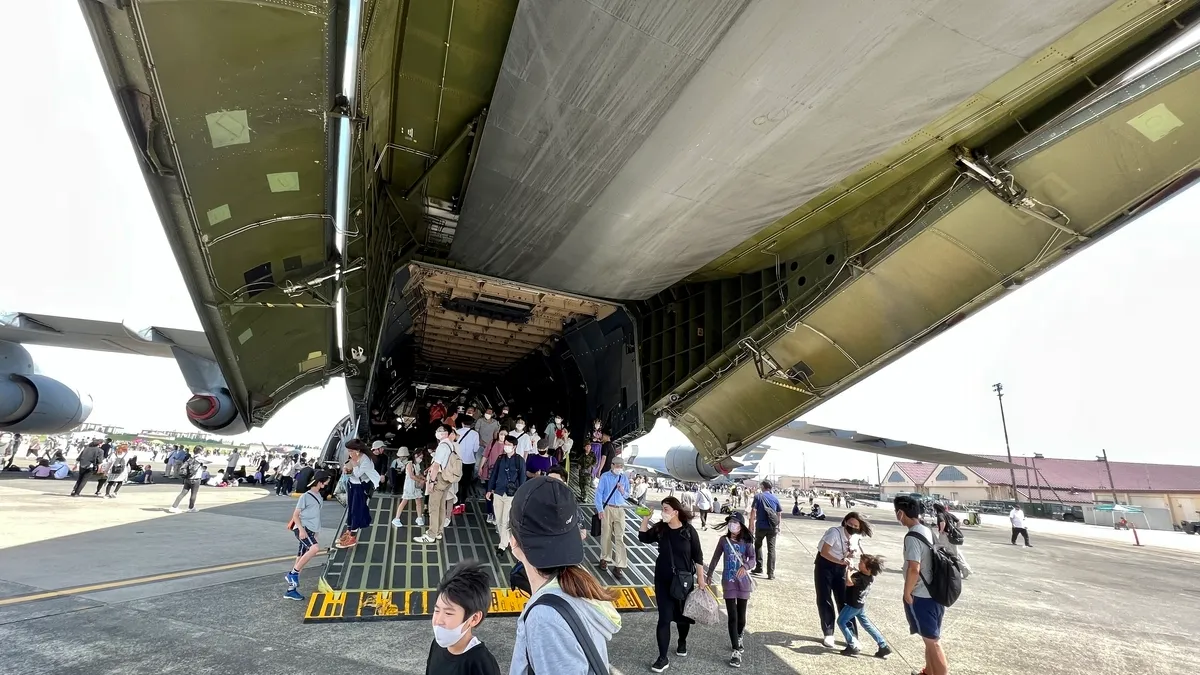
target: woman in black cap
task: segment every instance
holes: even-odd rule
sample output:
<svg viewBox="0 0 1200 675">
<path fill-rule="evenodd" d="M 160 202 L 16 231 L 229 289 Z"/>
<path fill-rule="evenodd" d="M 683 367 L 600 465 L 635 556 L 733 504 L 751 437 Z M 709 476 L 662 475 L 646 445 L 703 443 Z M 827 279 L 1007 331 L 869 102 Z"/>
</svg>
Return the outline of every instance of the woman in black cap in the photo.
<svg viewBox="0 0 1200 675">
<path fill-rule="evenodd" d="M 509 673 L 609 673 L 607 642 L 620 629 L 621 621 L 613 602 L 613 594 L 605 589 L 581 565 L 584 559 L 583 543 L 579 534 L 579 513 L 574 494 L 564 482 L 546 477 L 536 477 L 525 482 L 514 495 L 509 520 L 512 553 L 524 565 L 530 586 L 531 596 L 518 620 L 516 638 Z"/>
<path fill-rule="evenodd" d="M 668 652 L 671 621 L 676 623 L 679 637 L 676 652 L 677 656 L 688 656 L 687 637 L 693 620 L 685 617 L 682 611 L 686 593 L 681 593 L 677 579 L 692 575 L 686 591 L 693 589 L 697 581 L 704 578 L 703 554 L 698 533 L 690 523 L 692 516 L 675 497 L 666 497 L 661 504 L 662 520 L 651 527 L 648 516 L 643 517 L 638 539 L 645 544 L 657 543 L 660 547 L 654 573 L 655 593 L 658 610 L 657 637 L 659 656 L 651 667 L 652 672 L 661 673 L 669 667 Z"/>
<path fill-rule="evenodd" d="M 718 562 L 724 558 L 724 567 L 720 578 L 728 617 L 728 628 L 732 649 L 729 665 L 733 667 L 741 667 L 744 653 L 743 635 L 746 623 L 748 603 L 754 585 L 750 572 L 756 562 L 753 537 L 747 527 L 744 514 L 740 511 L 730 514 L 723 526 L 728 531 L 718 541 L 706 571 L 705 585 L 711 585 L 712 574 Z"/>
</svg>

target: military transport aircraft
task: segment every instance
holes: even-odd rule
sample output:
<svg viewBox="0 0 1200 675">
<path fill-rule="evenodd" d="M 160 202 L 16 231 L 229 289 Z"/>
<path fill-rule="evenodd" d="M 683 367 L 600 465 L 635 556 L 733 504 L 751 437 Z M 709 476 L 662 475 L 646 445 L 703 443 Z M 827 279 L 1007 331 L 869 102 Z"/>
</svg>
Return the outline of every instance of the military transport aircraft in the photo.
<svg viewBox="0 0 1200 675">
<path fill-rule="evenodd" d="M 160 330 L 149 341 L 179 357 L 194 395 L 186 404 L 193 424 L 212 433 L 235 433 L 263 423 L 291 398 L 336 376 L 345 377 L 353 410 L 345 434 L 371 409 L 403 409 L 434 390 L 512 401 L 517 410 L 561 410 L 577 425 L 599 416 L 619 441 L 637 438 L 662 415 L 687 437 L 698 464 L 711 466 L 747 450 L 780 427 L 1195 181 L 1200 153 L 1200 57 L 1197 0 L 812 1 L 808 0 L 297 0 L 223 1 L 80 0 L 148 187 L 204 327 L 204 344 L 187 344 Z"/>
</svg>

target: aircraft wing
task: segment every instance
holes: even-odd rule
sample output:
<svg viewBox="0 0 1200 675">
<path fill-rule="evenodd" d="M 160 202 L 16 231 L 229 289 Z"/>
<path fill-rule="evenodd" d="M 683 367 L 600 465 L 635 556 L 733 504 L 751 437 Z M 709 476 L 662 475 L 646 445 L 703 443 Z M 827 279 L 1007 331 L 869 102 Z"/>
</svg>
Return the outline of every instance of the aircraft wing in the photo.
<svg viewBox="0 0 1200 675">
<path fill-rule="evenodd" d="M 121 323 L 26 313 L 0 311 L 0 341 L 57 347 L 161 357 L 173 357 L 172 347 L 178 348 L 209 360 L 215 359 L 207 337 L 202 331 L 152 327 L 136 332 Z"/>
<path fill-rule="evenodd" d="M 645 465 L 641 465 L 627 461 L 625 465 L 627 469 L 631 469 L 648 475 L 667 478 L 674 478 L 670 474 L 658 469 L 653 468 Z"/>
<path fill-rule="evenodd" d="M 950 451 L 852 431 L 819 426 L 801 421 L 794 421 L 774 432 L 772 436 L 846 449 L 863 451 L 916 461 L 973 467 L 994 468 L 1024 468 L 1023 466 L 969 454 Z"/>
</svg>

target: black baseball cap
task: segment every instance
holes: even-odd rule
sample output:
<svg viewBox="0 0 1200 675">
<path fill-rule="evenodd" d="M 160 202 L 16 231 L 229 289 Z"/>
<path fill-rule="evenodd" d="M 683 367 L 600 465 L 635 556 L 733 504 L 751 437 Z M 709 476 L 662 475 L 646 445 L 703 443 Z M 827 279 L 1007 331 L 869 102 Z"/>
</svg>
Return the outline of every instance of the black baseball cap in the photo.
<svg viewBox="0 0 1200 675">
<path fill-rule="evenodd" d="M 578 505 L 573 492 L 565 483 L 544 476 L 528 480 L 516 491 L 511 508 L 511 517 L 518 542 L 530 565 L 538 569 L 546 569 L 579 565 L 584 561 L 584 548 L 578 531 L 584 526 L 579 522 Z"/>
</svg>

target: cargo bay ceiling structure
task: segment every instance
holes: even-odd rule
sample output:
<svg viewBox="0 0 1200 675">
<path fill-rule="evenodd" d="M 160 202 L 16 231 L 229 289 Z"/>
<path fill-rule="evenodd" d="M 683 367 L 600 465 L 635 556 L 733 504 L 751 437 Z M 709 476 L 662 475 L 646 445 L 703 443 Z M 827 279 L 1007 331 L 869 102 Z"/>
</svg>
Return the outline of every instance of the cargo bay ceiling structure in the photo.
<svg viewBox="0 0 1200 675">
<path fill-rule="evenodd" d="M 709 461 L 735 453 L 1130 219 L 1194 178 L 1200 151 L 1200 65 L 1194 0 L 817 1 L 811 0 L 79 0 L 224 382 L 220 385 L 243 424 L 261 425 L 287 400 L 336 376 L 345 376 L 355 411 L 398 403 L 430 385 L 522 398 L 520 382 L 563 399 L 574 422 L 602 416 L 620 437 L 639 434 L 653 416 L 668 415 Z"/>
</svg>

